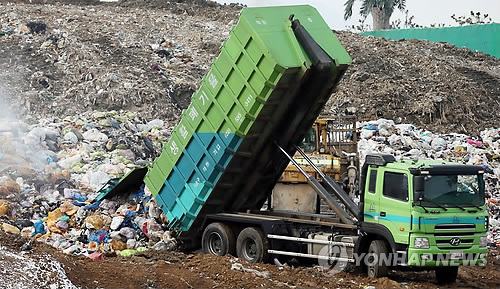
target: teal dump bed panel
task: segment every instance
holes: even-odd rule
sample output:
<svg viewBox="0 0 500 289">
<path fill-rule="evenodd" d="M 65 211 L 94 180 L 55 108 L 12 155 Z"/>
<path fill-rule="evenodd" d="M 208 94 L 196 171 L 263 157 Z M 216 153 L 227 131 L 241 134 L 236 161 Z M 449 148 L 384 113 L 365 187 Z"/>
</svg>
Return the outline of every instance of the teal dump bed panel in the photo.
<svg viewBox="0 0 500 289">
<path fill-rule="evenodd" d="M 304 107 L 314 106 L 315 110 L 306 114 L 307 118 L 297 118 L 297 123 L 314 120 L 350 61 L 349 56 L 315 9 L 309 6 L 291 6 L 287 7 L 246 8 L 242 11 L 239 22 L 232 30 L 229 38 L 223 45 L 219 56 L 213 61 L 210 71 L 202 79 L 200 89 L 193 94 L 191 104 L 182 114 L 179 124 L 174 128 L 171 138 L 164 146 L 161 156 L 157 158 L 145 178 L 145 182 L 169 220 L 169 228 L 180 232 L 198 232 L 206 215 L 229 210 L 238 210 L 241 206 L 236 207 L 236 201 L 251 198 L 258 204 L 269 193 L 265 190 L 249 193 L 251 188 L 244 188 L 244 176 L 256 178 L 259 184 L 271 185 L 282 169 L 264 179 L 254 174 L 253 167 L 257 168 L 259 160 L 265 163 L 273 161 L 272 157 L 261 155 L 263 151 L 273 146 L 273 137 L 291 127 L 292 121 L 285 118 L 293 107 L 297 107 L 297 102 L 303 96 Z M 293 13 L 315 40 L 334 61 L 336 65 L 328 72 L 332 76 L 329 80 L 321 83 L 324 92 L 320 101 L 300 93 L 302 86 L 307 83 L 311 62 L 293 32 L 289 18 Z M 238 188 L 242 185 L 245 192 L 242 196 Z"/>
</svg>

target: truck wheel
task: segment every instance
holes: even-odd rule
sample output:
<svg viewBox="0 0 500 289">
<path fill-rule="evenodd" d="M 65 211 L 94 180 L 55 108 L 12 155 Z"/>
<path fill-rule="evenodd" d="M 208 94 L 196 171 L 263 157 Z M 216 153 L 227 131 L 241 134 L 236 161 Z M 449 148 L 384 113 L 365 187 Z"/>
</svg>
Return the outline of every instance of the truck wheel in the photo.
<svg viewBox="0 0 500 289">
<path fill-rule="evenodd" d="M 435 269 L 435 273 L 437 282 L 442 284 L 445 283 L 454 283 L 456 280 L 458 273 L 458 266 L 451 266 L 449 267 L 438 267 Z"/>
<path fill-rule="evenodd" d="M 261 229 L 253 227 L 249 227 L 242 230 L 238 236 L 236 244 L 237 257 L 250 263 L 267 262 L 269 258 L 268 250 L 269 246 L 268 241 Z"/>
<path fill-rule="evenodd" d="M 205 229 L 202 236 L 202 248 L 203 252 L 207 254 L 211 254 L 223 256 L 229 254 L 234 255 L 235 249 L 235 238 L 233 233 L 230 227 L 222 223 L 216 222 L 208 225 Z"/>
<path fill-rule="evenodd" d="M 388 267 L 386 263 L 381 261 L 382 256 L 387 256 L 388 252 L 387 243 L 383 240 L 373 240 L 369 246 L 367 262 L 367 266 L 368 276 L 372 278 L 376 278 L 383 277 L 387 276 L 388 271 Z"/>
</svg>

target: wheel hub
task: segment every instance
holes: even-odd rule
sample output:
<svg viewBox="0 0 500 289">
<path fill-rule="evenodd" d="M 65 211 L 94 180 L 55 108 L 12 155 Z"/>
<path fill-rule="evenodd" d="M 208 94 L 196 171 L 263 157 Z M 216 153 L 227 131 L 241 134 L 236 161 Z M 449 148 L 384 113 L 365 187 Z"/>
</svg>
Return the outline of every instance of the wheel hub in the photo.
<svg viewBox="0 0 500 289">
<path fill-rule="evenodd" d="M 208 248 L 210 252 L 210 253 L 218 255 L 220 255 L 222 251 L 222 238 L 220 234 L 216 232 L 212 232 L 209 236 L 208 244 Z"/>
<path fill-rule="evenodd" d="M 243 252 L 246 258 L 250 260 L 255 259 L 257 255 L 257 246 L 254 240 L 249 238 L 245 241 L 244 247 L 243 245 L 244 249 Z"/>
</svg>

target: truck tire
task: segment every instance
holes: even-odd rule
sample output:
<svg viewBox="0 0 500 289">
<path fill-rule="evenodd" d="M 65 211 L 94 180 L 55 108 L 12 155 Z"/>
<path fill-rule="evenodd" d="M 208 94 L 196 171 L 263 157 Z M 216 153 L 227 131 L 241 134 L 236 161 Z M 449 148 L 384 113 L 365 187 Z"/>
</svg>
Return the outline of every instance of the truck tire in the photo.
<svg viewBox="0 0 500 289">
<path fill-rule="evenodd" d="M 268 250 L 269 248 L 269 244 L 267 239 L 261 229 L 253 227 L 248 227 L 243 229 L 238 236 L 236 243 L 236 250 L 238 258 L 247 261 L 248 263 L 252 263 L 267 262 L 269 258 Z"/>
<path fill-rule="evenodd" d="M 368 251 L 368 257 L 367 272 L 369 277 L 374 278 L 384 277 L 387 276 L 388 270 L 388 266 L 384 262 L 380 262 L 381 258 L 380 256 L 384 254 L 388 254 L 389 252 L 387 244 L 384 240 L 373 240 L 370 245 Z"/>
<path fill-rule="evenodd" d="M 437 282 L 441 284 L 448 283 L 452 283 L 456 282 L 456 280 L 458 273 L 458 266 L 452 266 L 448 267 L 438 267 L 435 269 L 435 273 Z"/>
<path fill-rule="evenodd" d="M 233 233 L 231 229 L 228 225 L 219 222 L 215 222 L 208 225 L 205 229 L 202 236 L 202 249 L 204 253 L 218 255 L 222 256 L 230 254 L 230 255 L 234 255 L 235 251 L 235 238 Z"/>
</svg>

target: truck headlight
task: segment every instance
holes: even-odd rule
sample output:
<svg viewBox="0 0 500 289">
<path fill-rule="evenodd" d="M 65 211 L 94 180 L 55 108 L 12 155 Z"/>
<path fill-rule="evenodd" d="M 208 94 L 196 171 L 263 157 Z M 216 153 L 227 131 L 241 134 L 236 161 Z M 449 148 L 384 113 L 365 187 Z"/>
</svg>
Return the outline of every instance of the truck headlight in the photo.
<svg viewBox="0 0 500 289">
<path fill-rule="evenodd" d="M 487 247 L 487 236 L 481 236 L 479 242 L 479 247 L 482 248 Z"/>
<path fill-rule="evenodd" d="M 429 242 L 428 238 L 424 237 L 416 237 L 414 240 L 414 247 L 418 249 L 428 249 L 429 247 Z"/>
</svg>

